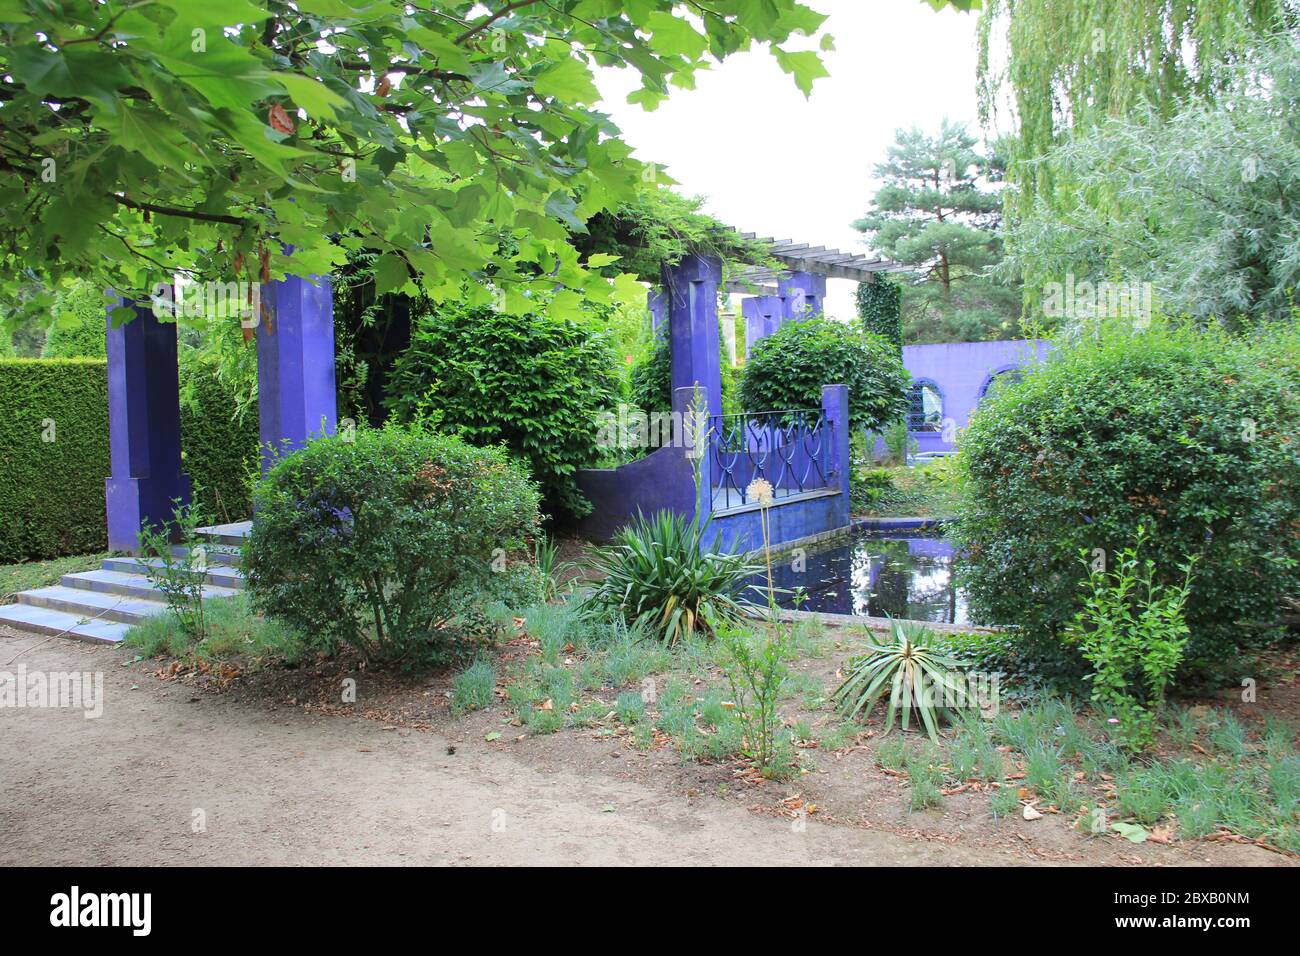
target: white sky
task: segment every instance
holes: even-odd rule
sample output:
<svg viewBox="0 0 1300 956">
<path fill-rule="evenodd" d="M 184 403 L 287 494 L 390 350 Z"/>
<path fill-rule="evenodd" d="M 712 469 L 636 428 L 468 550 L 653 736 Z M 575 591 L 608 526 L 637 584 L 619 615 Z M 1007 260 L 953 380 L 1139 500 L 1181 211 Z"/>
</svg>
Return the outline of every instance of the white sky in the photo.
<svg viewBox="0 0 1300 956">
<path fill-rule="evenodd" d="M 652 113 L 625 101 L 626 94 L 638 85 L 629 71 L 598 70 L 597 83 L 605 98 L 603 104 L 641 159 L 661 163 L 683 193 L 707 196 L 706 210 L 739 230 L 851 251 L 863 251 L 862 236 L 849 224 L 864 213 L 876 185 L 870 175 L 900 126 L 936 129 L 943 117 L 967 122 L 978 136 L 975 88 L 975 12 L 935 11 L 920 0 L 807 0 L 810 6 L 830 16 L 824 28 L 835 38 L 836 50 L 822 55 L 831 76 L 817 80 L 807 101 L 763 47 L 734 56 L 697 77 L 697 90 L 677 90 Z M 827 312 L 839 318 L 851 318 L 853 282 L 831 279 Z"/>
</svg>

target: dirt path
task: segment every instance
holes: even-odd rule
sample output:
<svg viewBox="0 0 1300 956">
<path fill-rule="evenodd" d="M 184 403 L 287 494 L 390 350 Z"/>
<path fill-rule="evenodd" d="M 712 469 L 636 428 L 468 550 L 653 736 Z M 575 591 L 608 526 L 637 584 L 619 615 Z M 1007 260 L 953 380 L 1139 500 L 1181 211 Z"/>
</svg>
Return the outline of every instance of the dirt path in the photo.
<svg viewBox="0 0 1300 956">
<path fill-rule="evenodd" d="M 483 741 L 481 733 L 451 741 L 437 734 L 390 727 L 369 719 L 313 715 L 297 707 L 273 707 L 158 680 L 118 649 L 0 631 L 0 670 L 103 672 L 104 716 L 92 720 L 71 709 L 0 708 L 0 866 L 16 864 L 352 864 L 589 864 L 690 865 L 805 864 L 956 865 L 1086 862 L 1081 854 L 1035 857 L 1029 846 L 992 847 L 823 823 L 813 816 L 800 824 L 737 804 L 633 779 L 541 747 L 510 749 Z M 1285 864 L 1283 860 L 1252 847 L 1222 848 L 1215 857 L 1179 853 L 1170 863 Z M 205 829 L 193 829 L 200 813 Z"/>
<path fill-rule="evenodd" d="M 0 864 L 654 864 L 975 863 L 947 848 L 907 843 L 885 834 L 846 831 L 810 821 L 801 833 L 786 822 L 710 801 L 660 793 L 623 780 L 526 766 L 509 754 L 461 744 L 448 756 L 446 740 L 434 734 L 384 729 L 372 721 L 311 716 L 296 710 L 264 711 L 144 677 L 115 649 L 0 632 L 0 671 L 102 670 L 105 684 L 105 715 L 88 720 L 77 710 L 0 708 Z M 206 832 L 192 832 L 195 810 L 206 815 Z"/>
</svg>

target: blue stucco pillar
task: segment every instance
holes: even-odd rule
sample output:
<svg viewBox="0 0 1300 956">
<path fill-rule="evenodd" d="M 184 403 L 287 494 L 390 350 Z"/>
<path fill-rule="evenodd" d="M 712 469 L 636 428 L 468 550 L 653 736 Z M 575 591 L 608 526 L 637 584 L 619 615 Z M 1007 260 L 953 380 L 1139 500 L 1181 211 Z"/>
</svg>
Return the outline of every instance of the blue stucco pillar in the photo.
<svg viewBox="0 0 1300 956">
<path fill-rule="evenodd" d="M 827 462 L 829 483 L 840 491 L 832 521 L 832 528 L 846 527 L 850 521 L 850 482 L 851 470 L 849 420 L 849 399 L 847 386 L 842 384 L 831 384 L 822 387 L 822 406 L 829 427 L 827 436 L 830 446 Z"/>
<path fill-rule="evenodd" d="M 647 291 L 647 307 L 651 313 L 652 331 L 652 336 L 657 337 L 668 322 L 668 298 L 662 290 L 656 288 L 652 288 Z"/>
<path fill-rule="evenodd" d="M 671 383 L 673 389 L 701 387 L 711 416 L 721 415 L 721 382 L 717 295 L 721 277 L 721 260 L 716 257 L 689 254 L 678 265 L 663 265 L 663 285 L 668 304 L 671 347 Z"/>
<path fill-rule="evenodd" d="M 105 482 L 108 546 L 113 551 L 136 552 L 139 546 L 139 532 L 147 525 L 164 526 L 174 518 L 174 501 L 190 502 L 190 479 L 182 472 L 176 322 L 160 322 L 151 309 L 120 298 L 110 304 L 106 324 L 106 345 L 111 475 Z M 134 309 L 135 317 L 114 327 L 111 311 L 123 305 Z"/>
<path fill-rule="evenodd" d="M 256 332 L 259 393 L 260 436 L 263 473 L 280 454 L 303 447 L 311 437 L 334 432 L 336 425 L 335 359 L 331 280 L 325 276 L 291 277 L 262 285 L 262 317 Z"/>
<path fill-rule="evenodd" d="M 782 315 L 783 321 L 810 318 L 823 312 L 826 289 L 826 276 L 805 272 L 793 272 L 778 282 L 778 294 L 783 304 Z"/>
<path fill-rule="evenodd" d="M 745 354 L 747 359 L 756 343 L 779 328 L 783 312 L 783 300 L 778 296 L 751 296 L 741 300 L 742 315 L 745 323 Z"/>
</svg>

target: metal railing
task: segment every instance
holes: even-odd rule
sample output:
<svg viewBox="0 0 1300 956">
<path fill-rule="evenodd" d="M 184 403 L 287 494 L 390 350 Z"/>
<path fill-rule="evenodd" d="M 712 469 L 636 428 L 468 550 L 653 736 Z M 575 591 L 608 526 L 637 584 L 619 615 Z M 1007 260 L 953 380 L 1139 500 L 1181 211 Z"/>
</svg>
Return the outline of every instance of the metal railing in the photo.
<svg viewBox="0 0 1300 956">
<path fill-rule="evenodd" d="M 714 512 L 756 503 L 748 490 L 752 482 L 761 478 L 770 483 L 775 501 L 827 487 L 830 482 L 833 433 L 832 425 L 823 409 L 793 410 L 710 416 L 709 443 L 712 507 Z"/>
</svg>

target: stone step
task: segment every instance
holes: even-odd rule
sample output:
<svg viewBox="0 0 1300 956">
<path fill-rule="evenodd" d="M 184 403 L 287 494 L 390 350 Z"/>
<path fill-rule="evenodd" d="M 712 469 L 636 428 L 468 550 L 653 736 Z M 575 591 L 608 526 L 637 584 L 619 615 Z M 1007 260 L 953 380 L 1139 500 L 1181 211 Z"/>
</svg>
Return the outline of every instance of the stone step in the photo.
<svg viewBox="0 0 1300 956">
<path fill-rule="evenodd" d="M 251 519 L 246 521 L 234 522 L 197 528 L 196 533 L 214 543 L 235 546 L 241 545 L 251 530 Z"/>
<path fill-rule="evenodd" d="M 242 558 L 242 550 L 237 547 L 212 543 L 206 543 L 205 548 L 209 565 L 222 565 L 236 567 L 240 565 Z M 189 549 L 181 545 L 173 545 L 170 552 L 178 558 L 182 558 L 187 554 Z"/>
<path fill-rule="evenodd" d="M 166 605 L 158 594 L 155 599 L 147 599 L 93 590 L 57 585 L 16 593 L 16 602 L 85 616 L 131 624 L 166 610 Z"/>
<path fill-rule="evenodd" d="M 160 595 L 145 575 L 108 569 L 99 569 L 64 575 L 61 580 L 62 586 L 103 592 L 153 600 L 159 599 Z M 230 597 L 239 593 L 238 589 L 206 584 L 203 588 L 203 597 L 208 598 Z"/>
<path fill-rule="evenodd" d="M 0 606 L 0 624 L 31 632 L 52 635 L 62 635 L 82 640 L 106 643 L 120 643 L 130 628 L 130 624 L 102 619 L 92 620 L 86 616 L 25 603 Z"/>
<path fill-rule="evenodd" d="M 237 568 L 210 563 L 204 576 L 204 582 L 224 588 L 238 590 L 244 588 L 245 582 L 242 574 Z M 132 558 L 110 558 L 103 561 L 102 566 L 103 570 L 134 574 L 145 575 L 144 567 L 159 568 L 163 566 L 162 560 L 155 558 L 148 559 Z"/>
</svg>

